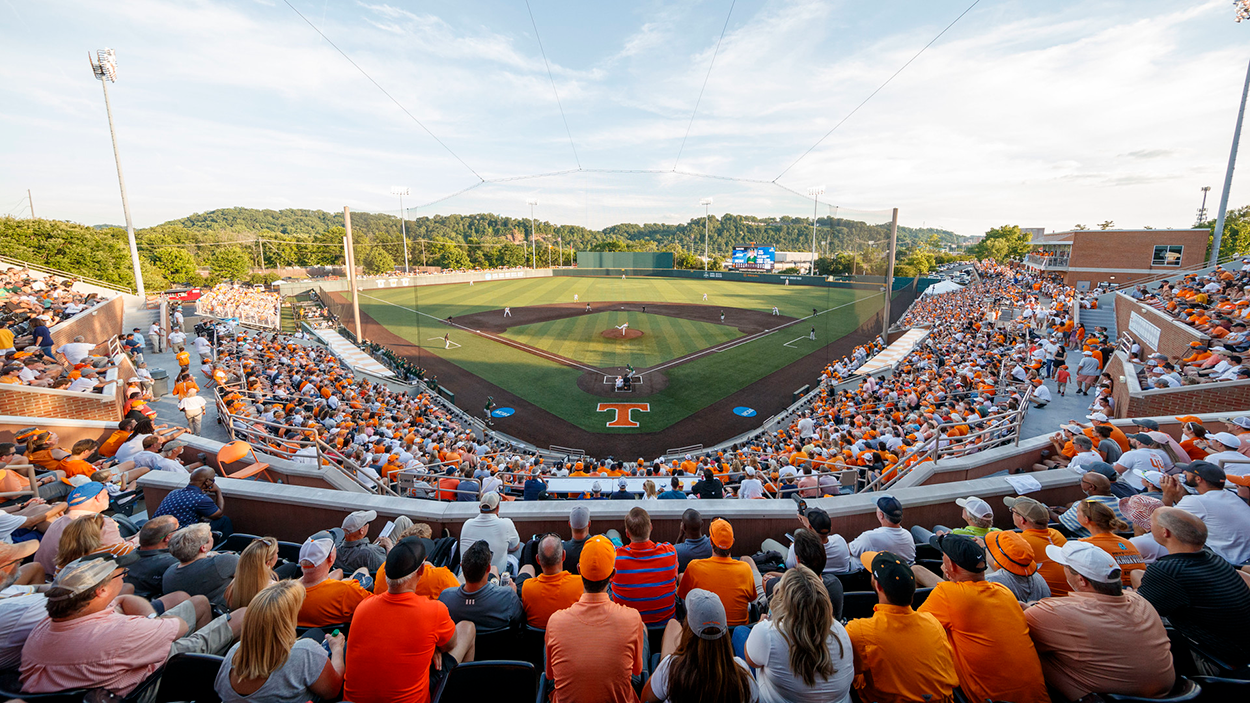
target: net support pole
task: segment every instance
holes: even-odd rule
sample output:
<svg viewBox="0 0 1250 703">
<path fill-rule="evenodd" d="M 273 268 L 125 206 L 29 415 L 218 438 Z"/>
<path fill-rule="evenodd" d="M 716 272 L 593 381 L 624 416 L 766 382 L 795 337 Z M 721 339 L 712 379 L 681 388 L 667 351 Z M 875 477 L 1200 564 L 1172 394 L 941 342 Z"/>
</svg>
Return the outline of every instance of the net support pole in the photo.
<svg viewBox="0 0 1250 703">
<path fill-rule="evenodd" d="M 890 325 L 890 318 L 891 298 L 895 264 L 898 215 L 898 208 L 893 208 L 887 259 L 887 269 L 884 276 L 884 292 L 882 338 L 883 343 L 888 341 L 888 332 Z"/>
<path fill-rule="evenodd" d="M 344 211 L 345 233 L 344 243 L 345 257 L 348 268 L 347 272 L 352 303 L 356 340 L 358 344 L 362 342 L 362 334 L 359 307 L 359 299 L 357 283 L 355 259 L 349 207 L 345 206 Z"/>
</svg>

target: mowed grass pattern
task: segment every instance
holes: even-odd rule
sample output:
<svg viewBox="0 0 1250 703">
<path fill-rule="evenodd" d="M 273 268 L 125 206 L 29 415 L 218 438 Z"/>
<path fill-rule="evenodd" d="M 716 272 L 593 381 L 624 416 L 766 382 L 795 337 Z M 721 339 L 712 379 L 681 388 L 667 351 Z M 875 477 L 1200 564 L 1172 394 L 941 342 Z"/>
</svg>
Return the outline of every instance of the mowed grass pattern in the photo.
<svg viewBox="0 0 1250 703">
<path fill-rule="evenodd" d="M 847 334 L 881 309 L 881 296 L 870 291 L 691 279 L 554 277 L 399 289 L 362 290 L 361 310 L 396 334 L 420 345 L 423 354 L 434 354 L 586 430 L 603 433 L 641 433 L 658 431 Z M 606 428 L 607 417 L 595 410 L 602 399 L 581 391 L 576 385 L 580 370 L 492 340 L 444 325 L 445 317 L 519 306 L 571 302 L 575 292 L 581 302 L 625 301 L 686 303 L 768 310 L 776 304 L 783 315 L 807 317 L 814 308 L 833 311 L 719 353 L 710 354 L 666 370 L 670 386 L 645 400 L 652 406 L 649 413 L 635 413 L 638 429 Z M 461 346 L 447 351 L 441 339 L 445 332 Z M 814 325 L 819 341 L 794 340 L 805 336 Z M 707 302 L 700 300 L 704 291 L 710 295 Z"/>
<path fill-rule="evenodd" d="M 510 328 L 502 335 L 524 344 L 598 368 L 632 365 L 638 368 L 650 367 L 743 336 L 737 329 L 730 326 L 689 320 L 654 314 L 614 310 Z M 643 336 L 631 339 L 609 339 L 602 336 L 603 330 L 611 330 L 627 322 L 631 329 L 643 331 Z"/>
</svg>

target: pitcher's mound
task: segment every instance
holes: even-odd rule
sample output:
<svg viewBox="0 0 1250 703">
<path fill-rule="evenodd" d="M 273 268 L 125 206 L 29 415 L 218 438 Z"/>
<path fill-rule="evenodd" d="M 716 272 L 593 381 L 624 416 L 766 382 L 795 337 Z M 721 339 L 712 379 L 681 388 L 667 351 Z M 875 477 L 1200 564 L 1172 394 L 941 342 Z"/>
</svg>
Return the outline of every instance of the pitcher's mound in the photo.
<svg viewBox="0 0 1250 703">
<path fill-rule="evenodd" d="M 634 339 L 643 336 L 643 331 L 630 328 L 625 329 L 623 335 L 621 330 L 613 328 L 601 332 L 601 336 L 608 339 L 625 340 Z"/>
</svg>

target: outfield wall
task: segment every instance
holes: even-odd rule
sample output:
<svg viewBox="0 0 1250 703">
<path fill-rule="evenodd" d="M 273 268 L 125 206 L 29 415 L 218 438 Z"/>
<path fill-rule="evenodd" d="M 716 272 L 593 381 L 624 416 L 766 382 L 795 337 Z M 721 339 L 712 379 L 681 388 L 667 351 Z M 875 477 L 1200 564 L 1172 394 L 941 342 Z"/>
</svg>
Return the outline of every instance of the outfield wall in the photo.
<svg viewBox="0 0 1250 703">
<path fill-rule="evenodd" d="M 673 252 L 577 252 L 577 267 L 593 269 L 601 268 L 610 269 L 616 268 L 627 269 L 674 269 L 675 259 Z"/>
<path fill-rule="evenodd" d="M 404 276 L 357 277 L 358 290 L 364 291 L 391 288 L 476 282 L 528 278 L 541 278 L 553 276 L 553 269 L 542 268 L 536 269 L 501 269 Z M 344 277 L 340 279 L 312 279 L 293 281 L 285 281 L 278 284 L 279 293 L 284 297 L 296 295 L 319 288 L 327 292 L 344 292 L 350 290 L 350 281 Z"/>
<path fill-rule="evenodd" d="M 881 277 L 858 276 L 852 277 L 841 276 L 837 277 L 774 274 L 734 271 L 711 271 L 653 268 L 584 268 L 580 266 L 574 269 L 566 268 L 552 270 L 551 276 L 650 276 L 749 282 L 783 285 L 803 285 L 862 290 L 881 290 L 883 282 Z M 922 277 L 913 278 L 895 277 L 893 281 L 893 290 L 898 291 L 910 287 L 914 282 L 917 286 L 917 295 L 941 279 Z"/>
</svg>

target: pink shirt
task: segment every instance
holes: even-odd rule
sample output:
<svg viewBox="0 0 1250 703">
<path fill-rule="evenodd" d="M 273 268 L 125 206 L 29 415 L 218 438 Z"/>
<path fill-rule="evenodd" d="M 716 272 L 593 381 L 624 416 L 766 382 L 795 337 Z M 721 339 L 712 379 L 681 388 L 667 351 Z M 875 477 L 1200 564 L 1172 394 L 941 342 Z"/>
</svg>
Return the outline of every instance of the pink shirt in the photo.
<svg viewBox="0 0 1250 703">
<path fill-rule="evenodd" d="M 124 697 L 164 664 L 172 644 L 178 637 L 181 621 L 176 618 L 147 618 L 140 616 L 125 616 L 108 608 L 100 612 L 73 620 L 56 622 L 47 617 L 33 630 L 22 650 L 21 680 L 22 690 L 31 693 L 56 692 L 69 689 L 102 687 Z"/>
<path fill-rule="evenodd" d="M 58 550 L 59 540 L 64 530 L 74 519 L 95 514 L 90 511 L 71 510 L 53 521 L 40 541 L 40 545 L 34 556 L 35 561 L 43 567 L 46 574 L 52 574 L 56 572 L 55 561 Z M 106 517 L 101 532 L 101 546 L 106 547 L 123 542 L 115 521 Z"/>
</svg>

